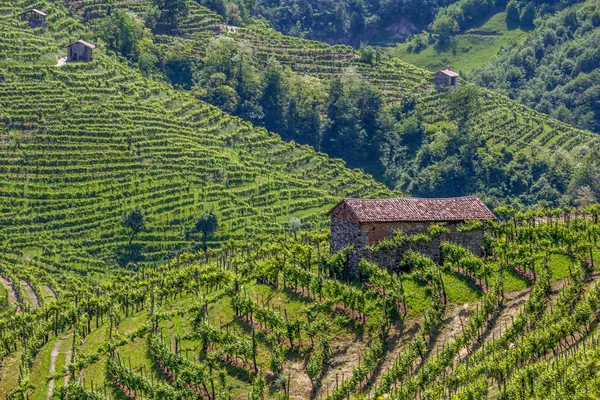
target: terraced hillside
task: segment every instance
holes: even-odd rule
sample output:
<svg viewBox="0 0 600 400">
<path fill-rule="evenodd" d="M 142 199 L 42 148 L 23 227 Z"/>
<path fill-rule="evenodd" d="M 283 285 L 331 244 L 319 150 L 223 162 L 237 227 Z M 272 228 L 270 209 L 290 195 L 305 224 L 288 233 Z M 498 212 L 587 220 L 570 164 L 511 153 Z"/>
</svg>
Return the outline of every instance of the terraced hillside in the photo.
<svg viewBox="0 0 600 400">
<path fill-rule="evenodd" d="M 381 89 L 388 103 L 402 103 L 410 94 L 419 93 L 418 100 L 423 105 L 428 123 L 432 124 L 448 118 L 444 108 L 443 95 L 432 90 L 433 73 L 424 70 L 395 59 L 385 59 L 378 65 L 374 67 L 361 61 L 358 54 L 351 47 L 329 46 L 321 43 L 284 36 L 270 29 L 253 28 L 224 31 L 236 38 L 250 44 L 259 58 L 265 61 L 274 58 L 298 73 L 314 76 L 325 82 L 330 81 L 332 76 L 347 71 L 356 71 L 372 84 Z M 562 148 L 571 151 L 582 145 L 590 145 L 590 141 L 597 141 L 597 136 L 589 132 L 577 129 L 545 115 L 527 108 L 505 97 L 486 91 L 481 91 L 484 105 L 483 112 L 476 117 L 477 133 L 483 137 L 505 144 L 513 149 L 521 149 L 536 145 L 551 149 Z M 527 131 L 527 138 L 522 136 Z"/>
<path fill-rule="evenodd" d="M 341 196 L 387 196 L 391 192 L 365 175 L 308 148 L 289 143 L 158 81 L 146 78 L 128 64 L 106 55 L 100 42 L 91 63 L 59 63 L 67 43 L 76 38 L 90 39 L 90 31 L 58 3 L 1 0 L 0 8 L 0 290 L 0 398 L 166 399 L 326 398 L 331 400 L 384 395 L 399 399 L 430 398 L 566 398 L 599 396 L 597 321 L 600 307 L 597 265 L 600 211 L 595 206 L 584 215 L 556 210 L 517 212 L 504 209 L 501 222 L 465 225 L 463 229 L 486 229 L 486 257 L 481 259 L 455 243 L 442 242 L 443 262 L 439 265 L 414 250 L 406 252 L 400 266 L 408 272 L 395 275 L 365 260 L 360 264 L 361 278 L 348 281 L 347 250 L 330 256 L 323 213 Z M 519 148 L 530 141 L 522 137 L 537 121 L 492 105 L 500 98 L 490 95 L 483 112 L 491 119 L 478 119 L 475 128 L 484 133 L 492 126 L 526 126 L 522 131 L 489 138 Z M 420 242 L 443 236 L 446 228 L 437 225 L 426 234 L 413 237 L 397 234 L 370 249 L 374 252 L 401 247 L 417 250 Z M 208 252 L 197 252 L 202 237 L 192 229 L 197 218 L 212 210 L 218 215 L 219 227 Z M 18 18 L 18 11 L 32 6 L 49 12 L 49 31 L 30 30 Z M 122 216 L 137 207 L 146 218 L 146 229 L 134 236 L 122 224 Z M 423 97 L 431 121 L 439 121 L 444 110 L 441 95 Z M 338 60 L 325 55 L 322 63 L 343 69 L 361 65 L 368 80 L 372 70 L 353 58 Z M 549 136 L 547 147 L 570 146 L 574 141 L 550 135 L 552 120 L 538 134 Z M 332 74 L 325 69 L 301 72 L 325 80 Z M 286 232 L 294 216 L 301 220 L 300 232 Z M 405 80 L 407 86 L 426 89 L 426 74 L 421 81 Z M 389 99 L 401 92 L 390 86 Z M 330 50 L 315 43 L 315 52 Z"/>
<path fill-rule="evenodd" d="M 287 140 L 310 144 L 334 157 L 343 158 L 350 166 L 365 170 L 390 187 L 418 196 L 433 197 L 477 194 L 491 204 L 509 203 L 531 205 L 542 202 L 547 206 L 580 204 L 580 194 L 591 188 L 595 199 L 600 198 L 600 189 L 586 172 L 597 169 L 595 160 L 599 142 L 596 134 L 575 128 L 499 95 L 462 82 L 461 86 L 476 96 L 479 107 L 466 124 L 455 112 L 460 101 L 452 101 L 449 93 L 438 93 L 432 89 L 433 73 L 389 57 L 380 51 L 355 50 L 347 46 L 330 46 L 324 43 L 285 36 L 259 23 L 238 27 L 219 23 L 218 16 L 190 1 L 190 18 L 184 18 L 178 23 L 182 29 L 178 34 L 154 35 L 154 52 L 160 61 L 157 65 L 173 83 L 189 88 L 197 96 L 279 134 Z M 274 109 L 263 96 L 268 72 L 281 70 L 285 88 L 276 101 L 280 112 L 269 115 L 264 111 Z M 215 51 L 231 51 L 226 43 L 235 43 L 239 52 L 226 67 L 214 58 Z M 250 90 L 246 90 L 239 74 L 241 64 L 246 65 Z M 340 80 L 344 96 L 338 104 L 333 91 Z M 102 19 L 84 19 L 83 23 L 94 26 Z M 129 4 L 124 1 L 115 3 L 126 10 Z M 362 100 L 371 96 L 373 108 Z M 337 115 L 335 109 L 350 107 Z M 199 22 L 191 29 L 190 19 Z M 156 68 L 154 77 L 163 77 Z M 364 117 L 371 112 L 378 117 Z"/>
<path fill-rule="evenodd" d="M 303 231 L 320 228 L 327 222 L 322 213 L 343 195 L 386 194 L 384 187 L 358 172 L 345 169 L 341 160 L 331 160 L 309 148 L 282 142 L 279 138 L 203 103 L 183 92 L 175 92 L 166 85 L 142 78 L 140 73 L 103 55 L 102 46 L 96 50 L 93 62 L 56 65 L 68 42 L 80 37 L 89 39 L 87 30 L 58 6 L 47 3 L 12 2 L 4 1 L 0 10 L 0 55 L 0 101 L 2 105 L 0 132 L 0 191 L 2 264 L 8 266 L 37 260 L 49 268 L 71 268 L 83 271 L 102 270 L 125 261 L 150 262 L 171 257 L 183 249 L 198 246 L 200 235 L 192 231 L 196 218 L 213 209 L 220 223 L 215 242 L 285 232 L 291 217 L 300 216 Z M 50 16 L 48 33 L 29 29 L 17 19 L 18 10 L 34 6 L 45 9 Z M 147 219 L 145 230 L 129 245 L 129 232 L 120 224 L 123 215 L 138 206 Z"/>
<path fill-rule="evenodd" d="M 380 89 L 389 105 L 402 102 L 416 94 L 425 112 L 428 123 L 433 124 L 449 118 L 444 109 L 443 95 L 432 90 L 433 73 L 396 59 L 381 58 L 375 66 L 362 61 L 359 52 L 349 46 L 328 44 L 284 35 L 260 24 L 238 27 L 224 24 L 220 16 L 193 2 L 189 2 L 190 12 L 181 22 L 182 31 L 179 37 L 157 35 L 157 43 L 167 46 L 175 40 L 185 43 L 183 57 L 202 60 L 211 36 L 220 35 L 229 36 L 250 46 L 257 61 L 263 66 L 270 59 L 275 59 L 298 74 L 315 77 L 327 84 L 333 77 L 348 72 L 355 72 Z M 483 111 L 476 117 L 477 133 L 492 142 L 505 144 L 514 150 L 530 149 L 533 145 L 554 150 L 560 147 L 572 152 L 581 146 L 588 146 L 598 141 L 597 136 L 590 132 L 578 129 L 523 106 L 503 96 L 483 90 L 484 104 Z M 89 7 L 85 1 L 74 1 L 73 6 L 75 13 L 85 17 L 83 21 L 89 22 L 90 18 L 101 15 L 88 10 L 102 10 L 109 6 L 101 2 L 90 2 Z M 148 0 L 134 2 L 119 0 L 114 5 L 142 14 L 151 5 Z"/>
</svg>

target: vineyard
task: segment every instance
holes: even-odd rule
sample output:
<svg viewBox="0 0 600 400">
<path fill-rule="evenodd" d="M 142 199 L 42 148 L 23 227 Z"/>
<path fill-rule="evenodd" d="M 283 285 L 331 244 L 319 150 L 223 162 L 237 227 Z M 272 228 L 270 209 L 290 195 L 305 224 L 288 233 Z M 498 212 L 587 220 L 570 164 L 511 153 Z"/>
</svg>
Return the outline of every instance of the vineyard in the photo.
<svg viewBox="0 0 600 400">
<path fill-rule="evenodd" d="M 350 46 L 340 45 L 332 46 L 322 42 L 303 39 L 284 35 L 259 23 L 245 27 L 228 26 L 218 14 L 193 2 L 189 2 L 190 12 L 181 22 L 182 36 L 157 35 L 155 39 L 158 45 L 166 49 L 175 42 L 187 49 L 181 57 L 202 60 L 207 46 L 216 35 L 229 36 L 253 49 L 253 61 L 263 67 L 271 58 L 276 60 L 298 74 L 313 77 L 327 84 L 332 77 L 347 73 L 355 73 L 381 90 L 388 104 L 402 103 L 414 95 L 422 106 L 428 125 L 449 119 L 443 95 L 433 91 L 433 73 L 394 58 L 383 57 L 374 65 L 364 62 L 359 53 Z M 493 145 L 503 145 L 515 151 L 525 150 L 530 152 L 534 146 L 551 150 L 563 149 L 574 154 L 583 146 L 588 147 L 598 139 L 590 132 L 575 128 L 493 92 L 482 90 L 483 108 L 476 119 L 474 131 Z M 69 3 L 72 9 L 86 21 L 102 15 L 103 10 L 108 7 L 108 2 L 75 0 Z M 115 5 L 142 15 L 151 2 L 142 0 L 118 0 Z"/>
<path fill-rule="evenodd" d="M 157 399 L 376 398 L 384 395 L 400 399 L 429 398 L 588 398 L 599 395 L 597 317 L 600 304 L 597 264 L 600 209 L 527 211 L 497 210 L 500 220 L 463 228 L 485 230 L 485 257 L 480 259 L 457 243 L 440 242 L 442 260 L 439 264 L 417 252 L 419 242 L 438 239 L 446 228 L 437 225 L 425 235 L 409 237 L 399 234 L 369 249 L 407 248 L 397 275 L 364 260 L 359 263 L 360 279 L 347 280 L 347 258 L 352 248 L 330 255 L 325 214 L 342 196 L 383 197 L 395 194 L 370 177 L 306 146 L 284 142 L 277 136 L 201 102 L 190 93 L 146 77 L 125 62 L 105 54 L 99 42 L 92 62 L 59 64 L 69 41 L 92 36 L 84 23 L 107 10 L 105 2 L 68 2 L 71 12 L 55 2 L 0 0 L 0 365 L 0 399 Z M 401 101 L 408 92 L 420 91 L 431 122 L 440 119 L 442 96 L 428 93 L 429 73 L 392 60 L 370 68 L 350 48 L 288 38 L 263 27 L 230 28 L 209 11 L 196 5 L 183 23 L 185 37 L 200 54 L 215 29 L 251 43 L 261 60 L 274 56 L 298 72 L 327 81 L 335 73 L 351 68 L 382 88 L 390 101 Z M 575 150 L 588 135 L 490 93 L 475 127 L 492 141 L 520 148 L 535 143 Z M 20 10 L 36 7 L 48 13 L 48 31 L 33 30 L 17 18 Z M 195 230 L 195 221 L 208 213 L 218 219 L 218 228 L 209 238 Z M 123 221 L 132 210 L 144 215 L 145 228 L 132 232 Z M 141 13 L 146 2 L 114 2 Z"/>
<path fill-rule="evenodd" d="M 427 123 L 432 124 L 449 119 L 443 95 L 433 91 L 433 73 L 416 67 L 396 59 L 383 59 L 375 66 L 362 62 L 358 53 L 349 46 L 331 46 L 318 42 L 284 36 L 274 30 L 257 26 L 248 28 L 242 28 L 221 32 L 250 45 L 253 49 L 256 58 L 265 62 L 273 57 L 282 64 L 289 66 L 294 72 L 314 77 L 323 82 L 331 81 L 332 76 L 350 72 L 356 73 L 381 90 L 388 104 L 401 103 L 412 95 L 417 94 L 418 102 L 422 105 Z M 592 133 L 577 129 L 492 92 L 481 91 L 483 107 L 482 112 L 477 116 L 474 129 L 477 134 L 487 139 L 490 144 L 497 145 L 502 144 L 514 150 L 530 149 L 534 146 L 551 149 L 561 148 L 571 152 L 584 145 L 588 146 L 597 139 Z M 195 43 L 197 48 L 200 44 L 191 36 L 189 40 Z"/>
<path fill-rule="evenodd" d="M 149 263 L 169 259 L 182 250 L 198 248 L 199 235 L 193 232 L 194 220 L 205 212 L 215 211 L 221 227 L 210 241 L 217 242 L 286 232 L 290 218 L 301 217 L 301 231 L 319 230 L 327 223 L 322 214 L 342 196 L 387 195 L 387 189 L 361 173 L 345 169 L 341 160 L 331 160 L 309 148 L 283 142 L 278 137 L 224 113 L 186 94 L 142 77 L 132 68 L 96 53 L 93 62 L 55 67 L 56 59 L 63 55 L 70 38 L 85 34 L 86 30 L 57 8 L 46 7 L 52 17 L 50 23 L 60 25 L 63 32 L 73 31 L 70 37 L 32 31 L 17 19 L 13 3 L 4 2 L 2 10 L 0 52 L 4 60 L 0 80 L 0 172 L 0 240 L 3 248 L 1 265 L 36 265 L 48 271 L 68 269 L 84 273 L 101 272 L 130 260 Z M 122 215 L 137 206 L 145 214 L 147 227 L 130 244 L 128 232 L 121 224 Z"/>
<path fill-rule="evenodd" d="M 3 272 L 2 285 L 11 292 L 0 325 L 3 358 L 1 394 L 19 398 L 44 398 L 52 393 L 59 398 L 120 399 L 323 398 L 327 399 L 374 398 L 383 394 L 398 399 L 431 398 L 565 398 L 588 398 L 599 394 L 597 318 L 600 307 L 600 291 L 596 262 L 600 254 L 597 240 L 600 233 L 599 209 L 596 205 L 582 214 L 549 211 L 520 213 L 499 209 L 501 220 L 477 225 L 486 231 L 485 258 L 479 258 L 456 243 L 440 242 L 443 263 L 437 264 L 409 247 L 440 236 L 446 228 L 435 224 L 428 234 L 415 237 L 397 235 L 370 250 L 410 244 L 400 263 L 404 272 L 396 275 L 362 259 L 359 280 L 347 281 L 345 272 L 349 248 L 330 256 L 326 235 L 272 236 L 268 241 L 230 242 L 217 251 L 181 254 L 169 262 L 96 280 L 71 274 L 56 275 L 35 267 Z"/>
</svg>

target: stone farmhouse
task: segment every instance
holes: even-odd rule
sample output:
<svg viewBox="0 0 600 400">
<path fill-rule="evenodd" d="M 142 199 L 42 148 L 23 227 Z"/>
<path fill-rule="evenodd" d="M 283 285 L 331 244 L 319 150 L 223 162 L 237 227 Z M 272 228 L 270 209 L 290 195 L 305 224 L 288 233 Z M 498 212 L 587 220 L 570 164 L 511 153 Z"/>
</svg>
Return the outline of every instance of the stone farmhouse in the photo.
<svg viewBox="0 0 600 400">
<path fill-rule="evenodd" d="M 434 79 L 435 86 L 437 91 L 442 91 L 450 88 L 452 89 L 457 88 L 458 82 L 459 74 L 449 69 L 445 69 L 440 71 L 435 74 Z"/>
<path fill-rule="evenodd" d="M 346 198 L 336 205 L 328 214 L 331 218 L 330 229 L 330 251 L 334 253 L 350 245 L 354 245 L 355 252 L 349 258 L 349 272 L 354 275 L 358 273 L 358 260 L 363 257 L 393 271 L 398 268 L 398 262 L 405 249 L 393 249 L 372 254 L 367 247 L 372 246 L 391 235 L 396 230 L 401 230 L 408 235 L 426 233 L 432 224 L 442 223 L 452 232 L 448 235 L 419 245 L 419 250 L 436 261 L 440 259 L 439 240 L 448 240 L 459 244 L 478 254 L 482 254 L 483 230 L 459 232 L 458 228 L 461 223 L 471 220 L 483 220 L 496 219 L 494 215 L 479 198 L 473 196 L 453 198 L 413 198 L 367 199 Z"/>
</svg>

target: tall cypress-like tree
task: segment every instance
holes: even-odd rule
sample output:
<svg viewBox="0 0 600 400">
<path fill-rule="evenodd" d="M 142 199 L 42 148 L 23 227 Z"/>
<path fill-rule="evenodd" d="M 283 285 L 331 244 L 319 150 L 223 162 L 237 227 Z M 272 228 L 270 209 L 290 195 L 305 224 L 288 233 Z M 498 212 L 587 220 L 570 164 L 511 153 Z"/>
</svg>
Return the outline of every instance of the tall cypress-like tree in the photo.
<svg viewBox="0 0 600 400">
<path fill-rule="evenodd" d="M 277 61 L 271 60 L 264 71 L 262 78 L 262 95 L 260 99 L 260 103 L 263 109 L 264 117 L 264 125 L 267 130 L 279 133 L 283 132 L 284 111 L 285 99 L 286 95 L 285 88 L 285 81 L 282 67 Z"/>
<path fill-rule="evenodd" d="M 518 26 L 520 22 L 520 16 L 519 9 L 517 5 L 515 0 L 510 0 L 506 8 L 506 23 L 509 28 L 513 28 Z"/>
</svg>

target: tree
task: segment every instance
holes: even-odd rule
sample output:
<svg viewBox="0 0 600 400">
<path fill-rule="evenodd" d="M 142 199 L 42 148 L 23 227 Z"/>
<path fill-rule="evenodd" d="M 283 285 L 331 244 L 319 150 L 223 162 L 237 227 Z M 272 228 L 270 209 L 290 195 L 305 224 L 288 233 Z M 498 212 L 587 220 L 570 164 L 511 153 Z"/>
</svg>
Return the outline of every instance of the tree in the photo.
<svg viewBox="0 0 600 400">
<path fill-rule="evenodd" d="M 532 3 L 528 3 L 524 8 L 522 11 L 520 18 L 520 25 L 526 28 L 530 28 L 534 27 L 535 11 L 534 5 Z"/>
<path fill-rule="evenodd" d="M 577 197 L 576 201 L 579 206 L 584 207 L 588 207 L 597 203 L 593 190 L 588 186 L 581 186 L 577 191 Z"/>
<path fill-rule="evenodd" d="M 368 64 L 373 65 L 375 60 L 375 51 L 372 47 L 365 44 L 361 42 L 359 49 L 359 53 L 360 55 L 361 61 Z"/>
<path fill-rule="evenodd" d="M 139 55 L 138 60 L 138 64 L 140 68 L 145 75 L 149 75 L 156 70 L 156 66 L 158 63 L 158 57 L 153 53 L 148 52 L 144 52 Z"/>
<path fill-rule="evenodd" d="M 448 94 L 446 101 L 450 116 L 458 122 L 460 130 L 464 132 L 468 129 L 471 117 L 477 113 L 481 107 L 480 103 L 479 92 L 473 85 L 464 85 L 459 87 Z"/>
<path fill-rule="evenodd" d="M 148 14 L 154 16 L 155 20 L 153 25 L 157 31 L 167 33 L 174 31 L 178 28 L 178 19 L 187 15 L 189 8 L 188 4 L 186 0 L 153 0 L 154 7 L 155 11 Z"/>
<path fill-rule="evenodd" d="M 287 88 L 289 101 L 287 109 L 286 118 L 287 122 L 286 131 L 282 136 L 287 140 L 293 140 L 304 144 L 308 144 L 318 149 L 320 148 L 321 114 L 321 106 L 326 102 L 326 91 L 322 84 L 317 80 L 313 78 L 304 76 L 292 75 L 288 80 L 288 86 Z"/>
<path fill-rule="evenodd" d="M 517 27 L 520 23 L 520 16 L 519 9 L 517 5 L 515 0 L 511 0 L 507 5 L 506 10 L 506 23 L 509 28 Z"/>
<path fill-rule="evenodd" d="M 271 60 L 268 64 L 262 76 L 262 95 L 260 101 L 264 114 L 264 125 L 267 130 L 279 133 L 283 132 L 284 108 L 286 93 L 286 87 L 284 74 L 281 66 L 276 60 Z"/>
<path fill-rule="evenodd" d="M 345 89 L 345 85 L 339 77 L 335 77 L 330 84 L 328 112 L 327 110 L 328 123 L 323 135 L 322 148 L 329 156 L 343 158 L 352 167 L 360 166 L 363 153 L 360 151 L 365 149 L 366 132 L 360 128 L 360 113 L 355 104 L 356 99 L 352 99 Z"/>
<path fill-rule="evenodd" d="M 300 229 L 301 225 L 301 220 L 295 217 L 291 217 L 288 223 L 288 227 L 289 231 L 293 233 L 295 240 L 297 237 L 297 231 Z"/>
<path fill-rule="evenodd" d="M 111 50 L 118 52 L 125 57 L 132 59 L 137 58 L 137 41 L 142 39 L 144 29 L 142 21 L 137 20 L 133 15 L 120 9 L 116 9 L 107 17 L 102 20 L 99 25 L 99 34 L 107 43 L 107 47 Z"/>
<path fill-rule="evenodd" d="M 215 214 L 212 211 L 206 214 L 205 214 L 198 218 L 195 225 L 195 230 L 203 234 L 203 248 L 205 252 L 207 249 L 207 239 L 213 235 L 217 231 L 218 227 L 218 220 Z"/>
<path fill-rule="evenodd" d="M 131 244 L 135 235 L 145 229 L 145 218 L 143 214 L 140 209 L 136 207 L 128 213 L 122 218 L 122 225 L 126 228 L 131 230 L 131 232 L 128 245 L 132 245 Z"/>
<path fill-rule="evenodd" d="M 437 34 L 441 43 L 447 43 L 452 37 L 456 33 L 460 31 L 459 25 L 456 20 L 452 17 L 448 15 L 439 15 L 434 21 L 432 25 L 432 31 Z"/>
</svg>

